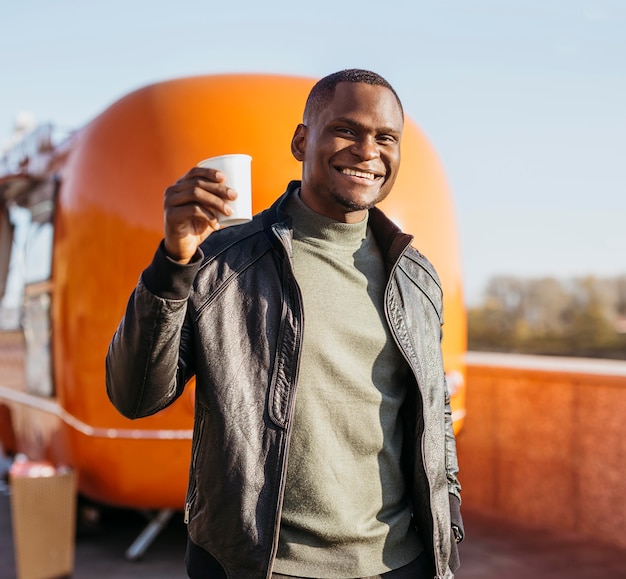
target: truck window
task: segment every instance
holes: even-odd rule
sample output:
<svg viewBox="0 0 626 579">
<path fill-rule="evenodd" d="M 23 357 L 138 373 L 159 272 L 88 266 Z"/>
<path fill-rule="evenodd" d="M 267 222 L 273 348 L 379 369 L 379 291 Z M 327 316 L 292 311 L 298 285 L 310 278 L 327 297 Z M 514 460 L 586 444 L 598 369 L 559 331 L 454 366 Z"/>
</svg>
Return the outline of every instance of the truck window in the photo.
<svg viewBox="0 0 626 579">
<path fill-rule="evenodd" d="M 0 308 L 0 331 L 22 332 L 25 349 L 24 364 L 26 392 L 48 397 L 54 395 L 52 372 L 51 342 L 52 260 L 53 238 L 53 206 L 56 184 L 47 183 L 33 194 L 6 208 L 0 216 L 0 274 L 4 273 L 0 287 L 1 291 Z"/>
</svg>

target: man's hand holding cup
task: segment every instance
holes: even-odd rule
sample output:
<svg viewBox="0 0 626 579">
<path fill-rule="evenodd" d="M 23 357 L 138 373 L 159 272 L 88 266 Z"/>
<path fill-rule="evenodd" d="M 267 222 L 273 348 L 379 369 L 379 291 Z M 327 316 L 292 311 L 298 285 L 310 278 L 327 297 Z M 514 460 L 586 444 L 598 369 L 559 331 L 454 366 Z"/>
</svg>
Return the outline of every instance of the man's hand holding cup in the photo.
<svg viewBox="0 0 626 579">
<path fill-rule="evenodd" d="M 164 199 L 165 240 L 164 245 L 167 254 L 180 263 L 188 263 L 194 256 L 199 245 L 213 232 L 221 227 L 244 222 L 251 219 L 251 157 L 247 155 L 224 155 L 202 161 L 174 184 L 166 189 Z"/>
</svg>

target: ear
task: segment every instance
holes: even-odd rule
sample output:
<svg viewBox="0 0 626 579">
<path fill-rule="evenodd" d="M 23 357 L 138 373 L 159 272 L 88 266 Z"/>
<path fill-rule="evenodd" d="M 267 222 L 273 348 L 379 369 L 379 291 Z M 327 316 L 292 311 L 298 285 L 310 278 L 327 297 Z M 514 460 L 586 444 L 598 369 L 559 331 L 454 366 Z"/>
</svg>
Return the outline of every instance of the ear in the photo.
<svg viewBox="0 0 626 579">
<path fill-rule="evenodd" d="M 296 128 L 292 139 L 291 148 L 292 153 L 296 160 L 303 161 L 306 147 L 306 132 L 307 128 L 304 124 L 300 123 Z"/>
</svg>

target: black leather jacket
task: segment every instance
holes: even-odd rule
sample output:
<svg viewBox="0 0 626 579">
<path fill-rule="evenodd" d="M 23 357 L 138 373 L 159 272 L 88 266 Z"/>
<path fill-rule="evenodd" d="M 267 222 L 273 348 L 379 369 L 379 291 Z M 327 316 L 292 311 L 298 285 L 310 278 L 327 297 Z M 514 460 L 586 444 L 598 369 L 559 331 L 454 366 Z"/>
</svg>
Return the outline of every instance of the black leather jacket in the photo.
<svg viewBox="0 0 626 579">
<path fill-rule="evenodd" d="M 151 415 L 175 401 L 192 375 L 196 377 L 195 417 L 190 474 L 185 515 L 191 540 L 210 554 L 231 578 L 269 578 L 276 550 L 304 323 L 301 295 L 292 270 L 290 221 L 281 209 L 287 196 L 300 186 L 295 180 L 280 199 L 245 225 L 216 231 L 202 245 L 196 261 L 184 266 L 175 263 L 159 248 L 151 265 L 143 272 L 107 354 L 107 393 L 118 410 L 130 419 Z M 449 558 L 457 559 L 456 546 L 451 538 L 451 516 L 461 527 L 457 456 L 441 353 L 442 290 L 432 265 L 410 245 L 412 237 L 403 233 L 377 209 L 371 209 L 369 223 L 385 258 L 389 276 L 384 307 L 390 329 L 412 370 L 403 411 L 406 436 L 403 453 L 416 524 L 434 558 L 437 578 L 450 578 L 456 565 Z"/>
</svg>

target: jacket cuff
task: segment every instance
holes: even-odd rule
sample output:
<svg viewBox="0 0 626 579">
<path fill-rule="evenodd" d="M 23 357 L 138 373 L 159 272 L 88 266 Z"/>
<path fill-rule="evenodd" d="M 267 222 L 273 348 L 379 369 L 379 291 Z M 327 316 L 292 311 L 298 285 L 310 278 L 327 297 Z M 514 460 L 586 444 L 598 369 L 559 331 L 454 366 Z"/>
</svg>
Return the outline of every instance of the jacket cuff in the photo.
<svg viewBox="0 0 626 579">
<path fill-rule="evenodd" d="M 463 537 L 465 533 L 464 528 L 463 521 L 460 509 L 461 504 L 459 499 L 456 495 L 449 493 L 450 516 L 452 525 L 456 525 L 460 530 Z"/>
<path fill-rule="evenodd" d="M 194 281 L 204 257 L 202 251 L 198 248 L 196 254 L 188 264 L 180 264 L 169 257 L 164 250 L 164 242 L 161 241 L 151 263 L 143 272 L 141 278 L 143 283 L 150 292 L 163 299 L 182 300 L 187 299 L 191 290 Z"/>
</svg>

